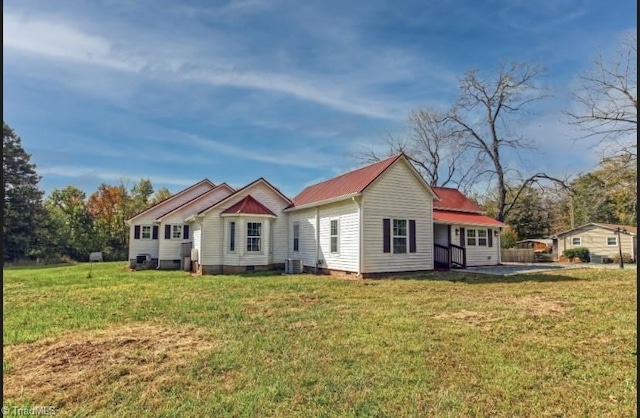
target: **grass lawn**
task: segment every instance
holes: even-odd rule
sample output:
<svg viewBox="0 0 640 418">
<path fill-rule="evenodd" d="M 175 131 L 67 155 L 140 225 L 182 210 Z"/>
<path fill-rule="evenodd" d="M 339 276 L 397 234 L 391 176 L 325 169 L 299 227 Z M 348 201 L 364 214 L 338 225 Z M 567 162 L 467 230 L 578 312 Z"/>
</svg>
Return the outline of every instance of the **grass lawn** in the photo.
<svg viewBox="0 0 640 418">
<path fill-rule="evenodd" d="M 3 371 L 4 405 L 10 407 L 54 406 L 57 416 L 366 416 L 475 416 L 518 417 L 564 416 L 635 417 L 637 407 L 637 285 L 636 270 L 589 269 L 506 277 L 476 276 L 466 273 L 440 273 L 411 279 L 351 281 L 322 276 L 214 276 L 192 277 L 182 272 L 127 272 L 123 263 L 94 264 L 91 278 L 87 278 L 89 265 L 5 269 L 3 283 Z"/>
</svg>

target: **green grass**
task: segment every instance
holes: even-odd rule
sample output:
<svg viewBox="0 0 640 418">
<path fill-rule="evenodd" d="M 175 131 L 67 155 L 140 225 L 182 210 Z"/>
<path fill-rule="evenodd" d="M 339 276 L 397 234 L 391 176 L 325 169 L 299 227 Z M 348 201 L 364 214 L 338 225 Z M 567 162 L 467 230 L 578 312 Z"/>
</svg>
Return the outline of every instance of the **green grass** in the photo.
<svg viewBox="0 0 640 418">
<path fill-rule="evenodd" d="M 616 416 L 636 416 L 637 285 L 636 270 L 589 269 L 506 277 L 476 276 L 464 273 L 442 273 L 416 278 L 351 281 L 322 276 L 212 276 L 192 277 L 182 272 L 127 272 L 122 262 L 94 264 L 91 278 L 87 278 L 89 265 L 5 269 L 3 283 L 4 405 L 13 406 L 54 405 L 58 416 L 408 416 Z M 74 381 L 56 380 L 74 374 Z"/>
</svg>

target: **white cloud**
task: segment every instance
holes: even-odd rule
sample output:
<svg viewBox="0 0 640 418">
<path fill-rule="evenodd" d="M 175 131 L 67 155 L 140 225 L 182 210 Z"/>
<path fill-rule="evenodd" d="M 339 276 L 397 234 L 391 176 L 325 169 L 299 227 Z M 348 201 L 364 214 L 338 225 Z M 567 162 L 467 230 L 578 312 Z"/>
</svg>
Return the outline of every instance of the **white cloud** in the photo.
<svg viewBox="0 0 640 418">
<path fill-rule="evenodd" d="M 319 104 L 338 111 L 382 119 L 397 119 L 403 117 L 397 107 L 348 91 L 346 85 L 335 86 L 330 80 L 315 80 L 312 75 L 303 80 L 298 76 L 251 70 L 236 70 L 233 64 L 227 64 L 223 58 L 217 59 L 216 63 L 206 62 L 197 56 L 189 57 L 163 57 L 161 52 L 155 51 L 150 48 L 139 51 L 140 45 L 126 47 L 102 37 L 86 33 L 63 22 L 42 17 L 36 18 L 12 12 L 4 12 L 3 17 L 3 46 L 6 52 L 12 51 L 42 58 L 93 65 L 130 73 L 143 73 L 152 78 L 170 81 L 181 80 L 208 84 L 216 86 L 227 86 L 286 94 L 302 100 Z M 168 45 L 163 49 L 171 51 L 175 49 Z"/>
<path fill-rule="evenodd" d="M 116 181 L 130 179 L 149 178 L 153 183 L 168 184 L 182 186 L 190 186 L 198 180 L 172 177 L 167 177 L 160 175 L 148 174 L 133 174 L 129 172 L 125 173 L 110 171 L 92 167 L 70 166 L 45 166 L 38 168 L 38 173 L 44 177 L 49 176 L 72 178 L 92 178 L 107 181 Z"/>
</svg>

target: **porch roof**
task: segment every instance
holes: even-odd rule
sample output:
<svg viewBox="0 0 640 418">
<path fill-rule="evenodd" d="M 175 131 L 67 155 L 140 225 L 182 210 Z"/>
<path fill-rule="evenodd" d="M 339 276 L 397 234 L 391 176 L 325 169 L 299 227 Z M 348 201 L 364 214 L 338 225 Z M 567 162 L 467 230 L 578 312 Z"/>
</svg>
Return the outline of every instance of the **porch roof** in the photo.
<svg viewBox="0 0 640 418">
<path fill-rule="evenodd" d="M 505 227 L 505 224 L 485 215 L 463 212 L 440 210 L 433 209 L 433 215 L 434 223 L 453 224 L 486 226 L 501 227 Z"/>
</svg>

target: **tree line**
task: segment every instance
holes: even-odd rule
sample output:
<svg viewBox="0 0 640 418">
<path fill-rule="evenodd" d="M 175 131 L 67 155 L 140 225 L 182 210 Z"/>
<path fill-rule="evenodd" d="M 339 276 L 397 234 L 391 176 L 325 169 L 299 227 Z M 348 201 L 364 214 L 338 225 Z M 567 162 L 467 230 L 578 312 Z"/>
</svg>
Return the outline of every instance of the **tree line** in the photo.
<svg viewBox="0 0 640 418">
<path fill-rule="evenodd" d="M 123 179 L 117 184 L 102 184 L 89 196 L 79 188 L 72 186 L 54 190 L 45 198 L 39 187 L 40 178 L 37 173 L 35 165 L 30 161 L 31 156 L 23 148 L 21 139 L 10 126 L 3 122 L 3 179 L 4 201 L 3 258 L 5 262 L 28 259 L 54 260 L 65 259 L 87 261 L 91 252 L 101 251 L 105 260 L 124 260 L 128 258 L 129 227 L 123 222 L 137 213 L 171 196 L 169 189 L 162 187 L 155 192 L 150 179 L 142 179 L 129 185 Z"/>
</svg>

